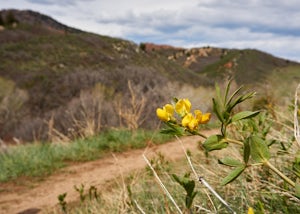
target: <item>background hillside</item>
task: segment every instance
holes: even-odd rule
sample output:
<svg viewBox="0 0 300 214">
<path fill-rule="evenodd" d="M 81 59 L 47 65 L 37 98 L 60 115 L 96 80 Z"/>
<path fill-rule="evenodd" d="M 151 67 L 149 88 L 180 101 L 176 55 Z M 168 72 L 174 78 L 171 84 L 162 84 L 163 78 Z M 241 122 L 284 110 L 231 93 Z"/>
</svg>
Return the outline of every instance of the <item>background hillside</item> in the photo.
<svg viewBox="0 0 300 214">
<path fill-rule="evenodd" d="M 258 100 L 264 98 L 263 103 L 286 102 L 292 99 L 292 94 L 296 84 L 300 81 L 300 65 L 295 62 L 275 57 L 257 50 L 237 50 L 212 47 L 206 47 L 187 49 L 149 43 L 135 44 L 129 41 L 92 34 L 68 27 L 59 23 L 47 16 L 31 11 L 5 10 L 0 12 L 0 138 L 6 141 L 11 141 L 15 137 L 24 141 L 39 140 L 45 140 L 52 138 L 87 136 L 93 133 L 112 127 L 147 128 L 157 128 L 158 122 L 155 118 L 155 108 L 171 100 L 172 96 L 183 97 L 188 97 L 205 111 L 210 110 L 214 84 L 218 82 L 222 84 L 231 78 L 235 80 L 236 85 L 244 85 L 259 92 Z"/>
</svg>

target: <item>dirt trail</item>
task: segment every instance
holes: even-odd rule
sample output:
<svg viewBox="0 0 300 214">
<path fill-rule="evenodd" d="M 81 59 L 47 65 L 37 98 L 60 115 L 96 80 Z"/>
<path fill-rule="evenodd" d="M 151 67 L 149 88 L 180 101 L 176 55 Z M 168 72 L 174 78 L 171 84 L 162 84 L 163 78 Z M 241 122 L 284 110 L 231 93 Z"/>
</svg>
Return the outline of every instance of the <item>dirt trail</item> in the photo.
<svg viewBox="0 0 300 214">
<path fill-rule="evenodd" d="M 83 184 L 88 187 L 94 185 L 100 190 L 102 185 L 118 177 L 123 173 L 125 174 L 137 170 L 143 169 L 146 165 L 146 164 L 142 156 L 144 153 L 149 158 L 153 157 L 155 154 L 160 153 L 164 155 L 169 161 L 174 161 L 184 156 L 182 149 L 178 141 L 176 141 L 140 150 L 134 150 L 122 153 L 115 154 L 109 157 L 91 162 L 83 163 L 64 168 L 61 172 L 50 176 L 43 181 L 30 182 L 26 185 L 7 185 L 3 191 L 4 187 L 0 185 L 2 191 L 0 193 L 0 213 L 6 213 L 11 214 L 15 213 L 30 214 L 37 213 L 37 211 L 53 207 L 58 203 L 57 196 L 67 191 L 67 202 L 73 201 L 78 199 L 78 194 L 74 189 L 74 185 L 79 186 Z M 191 137 L 182 138 L 182 140 L 186 149 L 193 150 L 197 147 L 197 141 L 202 138 L 193 136 Z M 215 131 L 207 131 L 204 134 L 208 135 Z"/>
</svg>

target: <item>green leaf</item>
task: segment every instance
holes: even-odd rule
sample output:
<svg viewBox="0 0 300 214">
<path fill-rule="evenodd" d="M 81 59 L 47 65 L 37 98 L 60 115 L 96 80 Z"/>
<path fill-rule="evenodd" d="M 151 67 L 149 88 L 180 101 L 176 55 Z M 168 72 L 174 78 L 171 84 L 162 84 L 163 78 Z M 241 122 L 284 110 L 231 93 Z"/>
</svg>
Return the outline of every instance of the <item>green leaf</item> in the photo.
<svg viewBox="0 0 300 214">
<path fill-rule="evenodd" d="M 187 209 L 188 208 L 190 208 L 193 202 L 194 197 L 196 196 L 197 192 L 194 191 L 195 185 L 195 181 L 189 178 L 185 175 L 186 176 L 182 177 L 181 178 L 174 174 L 172 174 L 173 179 L 177 182 L 185 189 L 186 193 L 186 198 L 185 200 Z"/>
<path fill-rule="evenodd" d="M 166 128 L 161 129 L 160 133 L 165 134 L 176 136 L 183 136 L 185 132 L 184 130 L 185 130 L 184 128 L 170 122 L 165 122 Z"/>
<path fill-rule="evenodd" d="M 224 139 L 222 135 L 212 135 L 208 137 L 203 144 L 203 146 L 207 152 L 208 151 L 219 150 L 227 147 L 228 144 Z"/>
<path fill-rule="evenodd" d="M 213 102 L 213 110 L 216 114 L 218 118 L 221 122 L 224 122 L 224 119 L 221 112 L 222 112 L 221 107 L 217 100 L 213 98 L 212 100 Z"/>
<path fill-rule="evenodd" d="M 222 101 L 221 96 L 221 91 L 219 86 L 218 85 L 217 83 L 215 86 L 216 92 L 216 96 L 217 100 L 221 102 Z"/>
<path fill-rule="evenodd" d="M 227 99 L 231 84 L 232 80 L 232 78 L 228 83 L 226 87 L 224 99 L 224 103 L 227 103 Z"/>
<path fill-rule="evenodd" d="M 269 149 L 265 141 L 259 137 L 257 136 L 251 136 L 249 139 L 250 147 L 250 151 L 252 159 L 256 162 L 259 163 L 263 162 L 270 159 L 271 156 L 270 153 Z"/>
<path fill-rule="evenodd" d="M 191 195 L 192 194 L 195 187 L 195 181 L 190 179 L 190 178 L 183 176 L 185 177 L 181 177 L 181 178 L 174 174 L 172 174 L 173 179 L 181 185 L 186 191 L 187 195 Z"/>
<path fill-rule="evenodd" d="M 244 165 L 240 166 L 239 166 L 234 169 L 231 173 L 222 180 L 221 185 L 225 185 L 233 181 L 245 170 L 246 166 Z"/>
<path fill-rule="evenodd" d="M 243 163 L 242 163 L 238 160 L 228 157 L 218 160 L 219 163 L 227 166 L 235 167 L 243 165 Z"/>
<path fill-rule="evenodd" d="M 249 111 L 244 111 L 240 112 L 232 116 L 232 122 L 235 122 L 240 120 L 245 119 L 251 118 L 259 114 L 261 112 L 257 111 L 253 111 L 255 112 Z"/>
<path fill-rule="evenodd" d="M 195 197 L 198 192 L 194 192 L 190 195 L 187 195 L 186 198 L 186 207 L 189 209 L 192 207 L 193 201 Z"/>
<path fill-rule="evenodd" d="M 293 171 L 296 176 L 300 178 L 300 154 L 299 152 L 295 158 L 295 160 L 293 164 Z"/>
<path fill-rule="evenodd" d="M 240 86 L 237 90 L 233 92 L 228 101 L 226 104 L 226 107 L 229 106 L 229 105 L 232 101 L 235 95 L 237 95 L 243 87 L 244 86 Z"/>
<path fill-rule="evenodd" d="M 252 98 L 255 94 L 257 92 L 250 92 L 250 93 L 243 95 L 240 96 L 232 102 L 231 101 L 227 104 L 229 105 L 226 105 L 226 110 L 227 112 L 231 112 L 234 107 L 238 104 L 248 99 Z"/>
<path fill-rule="evenodd" d="M 245 139 L 247 140 L 244 142 L 243 154 L 243 158 L 246 165 L 248 163 L 251 151 L 249 141 L 249 139 Z"/>
</svg>

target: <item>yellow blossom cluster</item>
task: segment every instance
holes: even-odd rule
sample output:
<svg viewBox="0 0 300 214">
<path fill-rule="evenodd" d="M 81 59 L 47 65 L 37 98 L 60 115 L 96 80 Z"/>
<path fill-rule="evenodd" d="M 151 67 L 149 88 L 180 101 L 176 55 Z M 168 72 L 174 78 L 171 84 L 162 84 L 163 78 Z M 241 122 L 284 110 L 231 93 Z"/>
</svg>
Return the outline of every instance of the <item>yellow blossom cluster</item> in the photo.
<svg viewBox="0 0 300 214">
<path fill-rule="evenodd" d="M 207 123 L 210 119 L 211 115 L 210 113 L 206 113 L 204 114 L 199 110 L 195 110 L 193 115 L 190 111 L 191 111 L 191 102 L 187 99 L 179 99 L 174 105 L 170 104 L 166 104 L 163 108 L 159 108 L 155 111 L 159 119 L 165 122 L 176 122 L 176 118 L 174 116 L 174 111 L 178 114 L 181 119 L 181 125 L 186 128 L 187 128 L 192 131 L 196 130 L 198 128 L 199 124 L 203 124 Z"/>
</svg>

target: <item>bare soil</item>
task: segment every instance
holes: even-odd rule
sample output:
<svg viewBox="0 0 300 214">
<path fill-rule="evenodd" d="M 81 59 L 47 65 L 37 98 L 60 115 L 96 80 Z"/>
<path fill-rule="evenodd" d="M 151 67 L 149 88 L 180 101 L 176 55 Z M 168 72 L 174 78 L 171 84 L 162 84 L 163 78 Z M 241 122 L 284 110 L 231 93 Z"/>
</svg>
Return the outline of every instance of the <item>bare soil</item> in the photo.
<svg viewBox="0 0 300 214">
<path fill-rule="evenodd" d="M 184 153 L 178 141 L 176 141 L 157 146 L 150 146 L 142 150 L 134 150 L 122 153 L 113 154 L 106 158 L 90 162 L 75 164 L 71 166 L 64 168 L 58 172 L 42 180 L 32 179 L 33 180 L 20 179 L 21 181 L 10 183 L 0 184 L 0 213 L 6 213 L 11 214 L 15 213 L 30 214 L 39 213 L 50 209 L 58 204 L 58 195 L 67 192 L 66 202 L 68 203 L 72 201 L 78 200 L 78 193 L 74 190 L 74 185 L 79 186 L 83 184 L 86 186 L 94 186 L 101 190 L 105 183 L 112 181 L 122 174 L 126 175 L 135 171 L 143 169 L 146 165 L 146 163 L 142 156 L 144 153 L 149 160 L 158 153 L 160 153 L 166 157 L 169 161 L 174 161 L 183 157 Z M 197 142 L 202 138 L 195 136 L 191 137 L 185 137 L 181 139 L 185 148 L 192 151 L 196 149 L 198 145 Z M 204 134 L 209 135 L 216 131 L 213 130 L 204 132 Z"/>
</svg>

